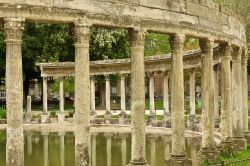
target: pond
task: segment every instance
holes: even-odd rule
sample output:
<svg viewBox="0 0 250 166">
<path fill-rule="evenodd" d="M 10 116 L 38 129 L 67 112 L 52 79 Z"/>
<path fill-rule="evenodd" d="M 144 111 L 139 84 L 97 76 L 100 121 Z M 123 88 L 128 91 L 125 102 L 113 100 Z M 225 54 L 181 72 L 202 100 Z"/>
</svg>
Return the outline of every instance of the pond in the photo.
<svg viewBox="0 0 250 166">
<path fill-rule="evenodd" d="M 25 131 L 24 136 L 24 146 L 25 166 L 70 166 L 74 165 L 74 134 L 69 132 L 70 133 L 44 133 Z M 123 166 L 129 163 L 131 154 L 131 138 L 130 134 L 112 133 L 91 133 L 91 166 Z M 158 136 L 154 134 L 148 134 L 146 141 L 146 154 L 148 163 L 152 166 L 166 166 L 169 164 L 165 161 L 169 159 L 171 150 L 171 136 Z M 196 165 L 196 155 L 200 148 L 200 139 L 196 138 L 186 138 L 186 153 L 188 157 L 192 160 L 194 166 Z M 5 131 L 0 131 L 0 156 L 1 166 L 5 166 L 6 149 L 5 145 L 6 141 L 6 135 Z"/>
</svg>

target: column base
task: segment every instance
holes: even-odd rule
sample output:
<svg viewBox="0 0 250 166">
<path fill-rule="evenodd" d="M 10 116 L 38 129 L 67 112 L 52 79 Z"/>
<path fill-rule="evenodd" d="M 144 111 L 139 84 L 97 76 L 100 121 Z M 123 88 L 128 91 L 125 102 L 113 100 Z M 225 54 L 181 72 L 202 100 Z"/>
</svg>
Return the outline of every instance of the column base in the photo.
<svg viewBox="0 0 250 166">
<path fill-rule="evenodd" d="M 26 123 L 30 123 L 32 120 L 32 113 L 33 112 L 29 111 L 27 113 L 26 111 L 25 117 L 25 121 Z"/>
<path fill-rule="evenodd" d="M 153 123 L 155 119 L 155 114 L 154 113 L 151 113 L 148 115 L 148 119 L 147 124 L 151 126 Z"/>
<path fill-rule="evenodd" d="M 65 117 L 64 112 L 60 112 L 59 114 L 58 112 L 58 123 L 64 123 L 64 119 Z"/>
<path fill-rule="evenodd" d="M 234 150 L 234 144 L 232 138 L 228 138 L 227 140 L 223 141 L 221 141 L 220 147 L 220 151 L 228 153 L 232 153 Z"/>
<path fill-rule="evenodd" d="M 216 163 L 217 160 L 219 156 L 220 152 L 218 148 L 216 147 L 210 147 L 208 148 L 201 148 L 200 153 L 199 151 L 198 157 L 200 165 L 204 162 L 207 161 L 208 161 L 209 164 L 213 164 Z"/>
<path fill-rule="evenodd" d="M 136 162 L 130 161 L 130 163 L 126 166 L 150 166 L 146 163 L 148 162 Z"/>
<path fill-rule="evenodd" d="M 121 111 L 121 112 L 119 116 L 119 124 L 125 124 L 126 112 L 125 111 Z"/>
<path fill-rule="evenodd" d="M 110 119 L 112 115 L 111 111 L 106 111 L 106 113 L 104 115 L 105 124 L 110 124 Z"/>
<path fill-rule="evenodd" d="M 93 123 L 95 123 L 95 120 L 97 115 L 96 111 L 91 111 L 90 116 L 90 121 Z"/>
<path fill-rule="evenodd" d="M 191 161 L 187 159 L 185 155 L 183 156 L 177 156 L 171 155 L 170 159 L 166 161 L 168 165 L 175 166 L 192 166 L 192 162 Z"/>
<path fill-rule="evenodd" d="M 248 144 L 250 144 L 250 131 L 246 131 L 244 134 L 245 139 L 246 139 Z"/>
<path fill-rule="evenodd" d="M 235 146 L 234 147 L 235 150 L 238 151 L 246 150 L 247 148 L 247 142 L 245 138 L 243 137 L 233 137 L 233 142 Z"/>
<path fill-rule="evenodd" d="M 215 118 L 214 121 L 214 128 L 220 128 L 220 118 L 218 117 L 219 118 Z"/>
<path fill-rule="evenodd" d="M 41 117 L 41 123 L 48 123 L 49 117 L 49 115 L 47 114 L 42 114 Z"/>
</svg>

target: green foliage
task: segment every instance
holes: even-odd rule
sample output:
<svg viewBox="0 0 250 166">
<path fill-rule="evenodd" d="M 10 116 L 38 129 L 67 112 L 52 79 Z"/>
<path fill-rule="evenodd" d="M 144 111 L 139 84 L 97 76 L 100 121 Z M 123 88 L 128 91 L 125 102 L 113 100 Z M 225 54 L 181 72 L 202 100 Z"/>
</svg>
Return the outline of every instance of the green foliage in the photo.
<svg viewBox="0 0 250 166">
<path fill-rule="evenodd" d="M 6 132 L 4 131 L 0 131 L 0 142 L 1 144 L 5 144 L 6 142 Z"/>
<path fill-rule="evenodd" d="M 50 114 L 50 118 L 54 118 L 57 117 L 56 112 L 57 111 L 51 111 Z"/>
<path fill-rule="evenodd" d="M 65 93 L 69 93 L 74 92 L 74 77 L 68 77 L 70 78 L 66 78 L 64 81 L 64 91 Z M 54 92 L 59 92 L 59 89 L 60 81 L 58 78 L 51 86 L 51 91 Z"/>
<path fill-rule="evenodd" d="M 6 119 L 7 118 L 7 114 L 5 109 L 2 107 L 0 107 L 0 119 Z"/>
<path fill-rule="evenodd" d="M 170 48 L 169 40 L 169 36 L 165 34 L 153 33 L 147 33 L 145 40 L 145 56 L 149 56 L 156 55 L 166 54 L 170 53 L 171 49 Z"/>
</svg>

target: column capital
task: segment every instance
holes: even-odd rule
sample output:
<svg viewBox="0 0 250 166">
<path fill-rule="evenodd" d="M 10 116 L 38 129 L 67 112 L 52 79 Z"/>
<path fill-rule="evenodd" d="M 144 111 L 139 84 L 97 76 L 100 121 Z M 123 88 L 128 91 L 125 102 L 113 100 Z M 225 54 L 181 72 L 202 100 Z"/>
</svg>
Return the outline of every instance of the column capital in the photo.
<svg viewBox="0 0 250 166">
<path fill-rule="evenodd" d="M 127 75 L 128 74 L 122 73 L 121 72 L 120 77 L 121 79 L 125 80 Z"/>
<path fill-rule="evenodd" d="M 238 47 L 234 47 L 236 48 L 233 48 L 233 53 L 232 57 L 233 61 L 237 62 L 241 62 L 242 52 L 242 48 Z"/>
<path fill-rule="evenodd" d="M 129 37 L 131 45 L 131 47 L 135 47 L 142 46 L 144 47 L 145 36 L 147 31 L 146 30 L 142 28 L 137 27 L 135 28 L 131 28 L 129 31 Z"/>
<path fill-rule="evenodd" d="M 183 34 L 173 34 L 171 35 L 170 36 L 169 41 L 172 52 L 174 52 L 178 50 L 183 50 L 178 47 L 182 46 L 183 48 L 185 40 L 185 35 Z"/>
<path fill-rule="evenodd" d="M 163 76 L 169 77 L 170 75 L 170 71 L 166 71 L 162 72 Z"/>
<path fill-rule="evenodd" d="M 9 18 L 4 18 L 4 28 L 6 39 L 5 41 L 8 42 L 14 43 L 12 42 L 20 43 L 22 42 L 22 38 L 24 27 L 24 23 L 25 19 L 24 18 L 16 17 L 7 17 Z"/>
<path fill-rule="evenodd" d="M 91 75 L 90 78 L 91 81 L 95 81 L 95 79 L 96 79 L 94 75 Z"/>
<path fill-rule="evenodd" d="M 155 72 L 147 72 L 147 76 L 150 77 L 154 77 L 155 76 Z"/>
<path fill-rule="evenodd" d="M 244 49 L 242 53 L 242 64 L 245 65 L 247 64 L 248 60 L 248 55 L 246 50 Z"/>
<path fill-rule="evenodd" d="M 206 38 L 204 39 L 199 39 L 199 42 L 200 48 L 203 54 L 205 54 L 209 52 L 213 51 L 214 45 L 214 39 L 210 38 Z"/>
<path fill-rule="evenodd" d="M 46 77 L 42 77 L 43 81 L 47 81 L 49 79 Z"/>
<path fill-rule="evenodd" d="M 86 42 L 89 42 L 90 34 L 90 26 L 92 25 L 88 24 L 87 20 L 84 19 L 84 20 L 79 19 L 74 22 L 75 28 L 75 47 L 88 47 L 88 43 L 86 46 Z"/>
<path fill-rule="evenodd" d="M 108 75 L 104 75 L 106 81 L 110 81 L 110 75 L 106 74 Z"/>
</svg>

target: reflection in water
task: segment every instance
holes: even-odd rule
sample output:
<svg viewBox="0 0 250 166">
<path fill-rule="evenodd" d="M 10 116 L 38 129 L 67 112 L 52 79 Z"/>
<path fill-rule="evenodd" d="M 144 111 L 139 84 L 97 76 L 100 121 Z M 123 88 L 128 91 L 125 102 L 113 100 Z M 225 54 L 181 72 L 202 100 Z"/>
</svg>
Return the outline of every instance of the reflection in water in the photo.
<svg viewBox="0 0 250 166">
<path fill-rule="evenodd" d="M 25 155 L 25 166 L 70 166 L 74 165 L 75 161 L 74 140 L 74 134 L 61 132 L 57 133 L 49 133 L 44 132 L 40 133 L 34 132 L 25 132 L 25 144 L 24 149 Z M 91 166 L 124 166 L 129 163 L 131 156 L 131 136 L 127 134 L 99 133 L 92 133 L 91 138 Z M 166 161 L 170 158 L 171 146 L 171 136 L 164 136 L 158 137 L 153 135 L 149 135 L 147 139 L 147 159 L 148 163 L 152 166 L 166 166 Z M 199 146 L 200 139 L 188 139 L 186 142 L 187 156 L 192 160 L 193 166 L 197 166 L 197 154 L 200 144 Z M 0 139 L 0 156 L 1 166 L 5 166 L 6 140 L 1 138 Z M 0 131 L 0 136 L 2 135 Z"/>
</svg>

